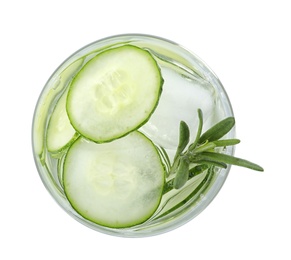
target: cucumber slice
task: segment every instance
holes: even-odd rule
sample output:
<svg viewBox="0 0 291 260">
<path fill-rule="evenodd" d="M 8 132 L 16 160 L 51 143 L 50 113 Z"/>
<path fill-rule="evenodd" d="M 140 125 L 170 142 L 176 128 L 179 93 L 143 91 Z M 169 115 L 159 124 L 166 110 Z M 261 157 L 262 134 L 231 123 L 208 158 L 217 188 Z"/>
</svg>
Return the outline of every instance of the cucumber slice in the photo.
<svg viewBox="0 0 291 260">
<path fill-rule="evenodd" d="M 68 88 L 63 94 L 56 105 L 52 114 L 48 125 L 47 136 L 47 147 L 49 152 L 53 153 L 57 153 L 61 151 L 67 147 L 72 141 L 78 137 L 78 135 L 75 130 L 72 126 L 67 115 L 66 108 L 66 101 L 68 90 Z"/>
<path fill-rule="evenodd" d="M 67 99 L 67 112 L 72 125 L 79 133 L 88 139 L 99 143 L 108 142 L 126 135 L 146 123 L 157 106 L 162 89 L 163 81 L 160 70 L 155 60 L 149 52 L 140 48 L 130 45 L 125 45 L 120 47 L 112 48 L 101 53 L 88 62 L 76 76 L 70 87 Z"/>
<path fill-rule="evenodd" d="M 45 139 L 43 138 L 45 134 L 45 127 L 48 119 L 46 115 L 47 115 L 49 110 L 50 110 L 50 106 L 54 100 L 67 86 L 69 80 L 74 74 L 81 66 L 85 58 L 80 58 L 69 65 L 65 68 L 59 68 L 58 71 L 62 71 L 58 77 L 53 77 L 48 81 L 47 86 L 51 86 L 45 88 L 39 100 L 35 113 L 33 127 L 33 144 L 35 153 L 42 156 L 44 149 Z"/>
<path fill-rule="evenodd" d="M 65 193 L 73 208 L 82 216 L 86 219 L 98 224 L 109 227 L 118 228 L 127 227 L 139 224 L 151 217 L 157 208 L 161 200 L 165 177 L 164 168 L 158 153 L 153 143 L 140 132 L 135 131 L 124 137 L 108 143 L 98 144 L 86 139 L 81 136 L 72 144 L 67 153 L 64 163 L 63 181 Z"/>
</svg>

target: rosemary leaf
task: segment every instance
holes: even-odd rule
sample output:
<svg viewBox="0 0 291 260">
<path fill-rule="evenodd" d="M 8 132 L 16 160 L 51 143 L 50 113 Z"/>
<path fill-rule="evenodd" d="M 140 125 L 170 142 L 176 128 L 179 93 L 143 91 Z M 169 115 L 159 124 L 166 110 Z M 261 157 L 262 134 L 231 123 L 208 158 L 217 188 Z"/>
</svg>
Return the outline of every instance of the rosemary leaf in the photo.
<svg viewBox="0 0 291 260">
<path fill-rule="evenodd" d="M 217 147 L 222 147 L 235 145 L 240 143 L 240 140 L 238 139 L 227 139 L 223 140 L 213 141 L 213 142 L 216 146 Z"/>
<path fill-rule="evenodd" d="M 200 138 L 198 142 L 200 144 L 205 143 L 203 142 L 208 141 L 210 142 L 215 141 L 221 138 L 231 130 L 235 123 L 235 121 L 234 117 L 229 117 L 219 122 L 205 132 Z"/>
<path fill-rule="evenodd" d="M 198 147 L 193 150 L 193 153 L 201 153 L 201 152 L 213 149 L 217 146 L 216 145 L 214 142 L 208 142 L 210 143 L 206 143 Z"/>
<path fill-rule="evenodd" d="M 201 109 L 198 109 L 198 118 L 199 120 L 198 127 L 195 140 L 194 141 L 189 147 L 189 149 L 190 151 L 194 149 L 195 149 L 195 146 L 196 148 L 198 142 L 201 135 L 202 130 L 203 126 L 203 114 Z"/>
<path fill-rule="evenodd" d="M 173 185 L 175 189 L 179 189 L 184 186 L 188 179 L 189 175 L 189 163 L 188 158 L 184 157 L 183 156 L 180 160 L 180 162 L 177 171 L 173 184 Z"/>
<path fill-rule="evenodd" d="M 177 149 L 176 154 L 174 158 L 176 159 L 179 155 L 180 156 L 183 151 L 189 142 L 190 134 L 189 128 L 187 124 L 183 121 L 181 121 L 180 124 L 179 141 L 179 143 Z"/>
<path fill-rule="evenodd" d="M 226 168 L 225 169 L 227 168 L 227 164 L 223 162 L 219 162 L 214 160 L 206 159 L 202 159 L 204 160 L 196 160 L 196 163 L 203 164 L 207 165 L 208 167 L 210 166 L 214 166 L 222 168 Z"/>
<path fill-rule="evenodd" d="M 225 154 L 218 153 L 212 152 L 203 152 L 199 154 L 198 154 L 195 156 L 197 161 L 202 160 L 210 160 L 222 163 L 224 163 L 239 166 L 247 168 L 258 171 L 264 171 L 264 169 L 260 166 L 247 160 L 235 157 Z"/>
</svg>

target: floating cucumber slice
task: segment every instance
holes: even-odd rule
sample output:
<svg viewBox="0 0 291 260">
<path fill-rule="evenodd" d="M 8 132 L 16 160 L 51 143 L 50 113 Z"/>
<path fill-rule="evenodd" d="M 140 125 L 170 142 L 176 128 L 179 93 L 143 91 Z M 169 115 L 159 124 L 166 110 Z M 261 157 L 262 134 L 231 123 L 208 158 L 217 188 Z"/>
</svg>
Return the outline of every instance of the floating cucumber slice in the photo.
<svg viewBox="0 0 291 260">
<path fill-rule="evenodd" d="M 58 153 L 69 145 L 73 140 L 77 138 L 78 135 L 75 130 L 72 126 L 67 115 L 66 108 L 66 101 L 68 90 L 66 90 L 61 97 L 56 105 L 52 114 L 48 125 L 47 136 L 47 147 L 49 152 L 54 153 Z"/>
<path fill-rule="evenodd" d="M 153 143 L 146 137 L 137 130 L 122 138 L 118 139 L 108 143 L 99 144 L 89 141 L 81 136 L 72 144 L 67 153 L 64 163 L 63 182 L 66 195 L 73 208 L 81 215 L 85 218 L 95 223 L 105 226 L 117 228 L 127 227 L 139 224 L 150 218 L 157 208 L 161 199 L 165 177 L 164 168 L 158 153 Z"/>
<path fill-rule="evenodd" d="M 162 89 L 163 81 L 160 70 L 155 60 L 149 52 L 140 48 L 130 45 L 127 45 L 107 50 L 99 54 L 88 62 L 75 77 L 70 87 L 67 99 L 67 112 L 72 125 L 80 134 L 89 139 L 99 143 L 108 142 L 126 135 L 146 123 L 157 106 Z"/>
</svg>

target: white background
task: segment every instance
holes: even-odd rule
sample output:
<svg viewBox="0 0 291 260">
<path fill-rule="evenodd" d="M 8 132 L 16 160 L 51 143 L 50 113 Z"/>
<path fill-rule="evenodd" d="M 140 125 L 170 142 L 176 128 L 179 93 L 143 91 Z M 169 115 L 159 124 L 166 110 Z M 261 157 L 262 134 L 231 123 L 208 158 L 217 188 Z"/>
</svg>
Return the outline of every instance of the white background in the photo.
<svg viewBox="0 0 291 260">
<path fill-rule="evenodd" d="M 1 87 L 0 98 L 1 132 L 0 223 L 0 259 L 115 259 L 281 259 L 291 259 L 291 213 L 290 130 L 291 46 L 291 8 L 288 0 L 266 1 L 208 1 L 164 1 L 160 0 L 150 1 L 87 1 L 49 1 L 2 1 L 0 5 Z M 34 107 L 45 82 L 60 63 L 75 51 L 87 44 L 104 37 L 124 33 L 144 33 L 164 37 L 179 43 L 194 52 L 206 62 L 220 78 L 231 100 L 236 118 L 237 136 L 242 141 L 236 149 L 236 155 L 261 164 L 266 169 L 263 174 L 234 166 L 224 186 L 210 206 L 191 222 L 169 233 L 149 238 L 128 239 L 104 235 L 81 225 L 64 212 L 55 202 L 43 186 L 34 165 L 31 146 L 31 126 Z"/>
</svg>

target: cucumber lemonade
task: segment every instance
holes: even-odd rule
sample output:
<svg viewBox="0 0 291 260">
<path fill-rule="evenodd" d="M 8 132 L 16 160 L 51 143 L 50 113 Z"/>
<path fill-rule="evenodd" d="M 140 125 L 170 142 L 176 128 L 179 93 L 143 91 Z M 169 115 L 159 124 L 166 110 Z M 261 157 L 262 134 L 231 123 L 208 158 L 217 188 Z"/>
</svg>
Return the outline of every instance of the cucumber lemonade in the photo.
<svg viewBox="0 0 291 260">
<path fill-rule="evenodd" d="M 33 148 L 35 161 L 41 178 L 47 189 L 61 206 L 74 218 L 93 229 L 112 235 L 133 237 L 154 235 L 176 228 L 196 216 L 211 202 L 222 186 L 230 169 L 217 154 L 213 160 L 213 153 L 233 156 L 233 145 L 239 142 L 234 137 L 234 124 L 232 109 L 226 93 L 217 77 L 200 59 L 175 43 L 161 38 L 145 35 L 118 35 L 95 42 L 79 50 L 66 60 L 54 73 L 46 84 L 37 103 L 33 124 Z M 260 169 L 254 163 L 250 166 L 247 161 L 246 167 Z M 222 136 L 228 140 L 224 141 L 217 140 Z"/>
</svg>

